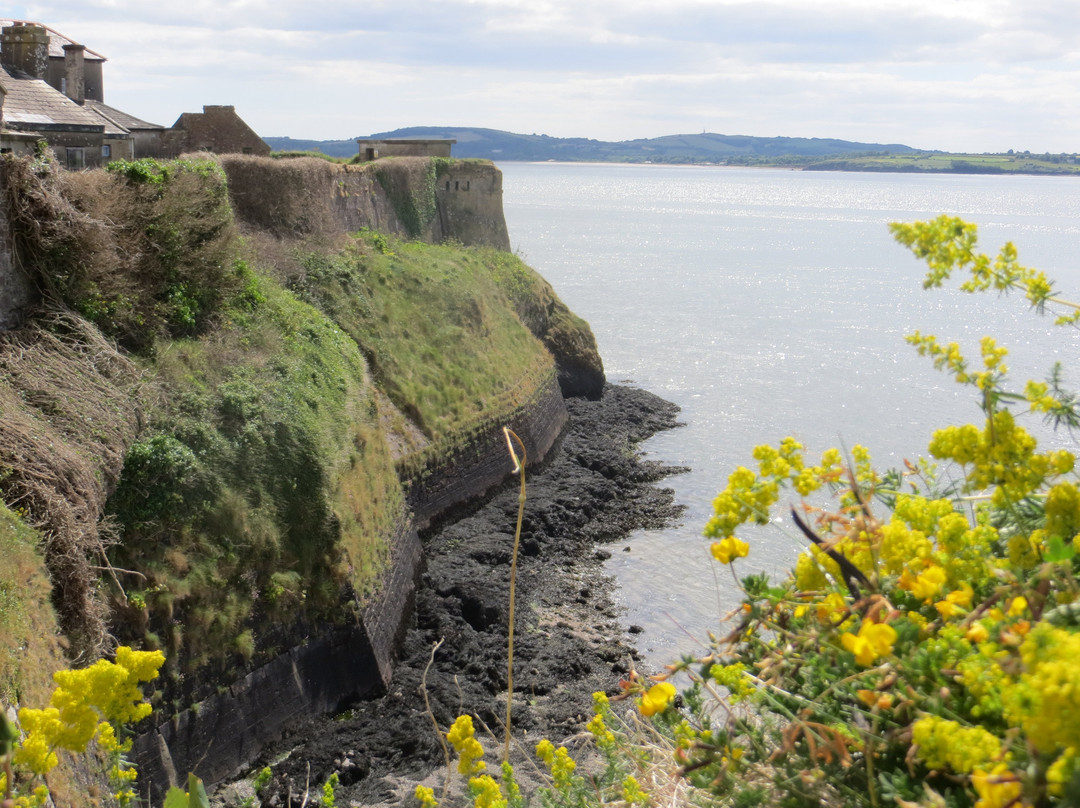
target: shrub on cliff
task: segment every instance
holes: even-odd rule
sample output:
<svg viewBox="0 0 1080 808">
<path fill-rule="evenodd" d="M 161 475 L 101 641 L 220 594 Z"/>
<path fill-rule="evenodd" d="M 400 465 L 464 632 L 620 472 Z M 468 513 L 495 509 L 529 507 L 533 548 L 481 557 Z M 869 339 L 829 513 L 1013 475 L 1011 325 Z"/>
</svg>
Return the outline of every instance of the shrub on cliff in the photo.
<svg viewBox="0 0 1080 808">
<path fill-rule="evenodd" d="M 170 671 L 199 669 L 226 671 L 236 662 L 274 652 L 303 621 L 340 621 L 345 600 L 360 598 L 376 584 L 389 552 L 388 542 L 402 516 L 403 501 L 385 438 L 380 432 L 374 393 L 363 358 L 354 343 L 330 321 L 266 279 L 257 280 L 258 311 L 225 319 L 212 338 L 169 342 L 159 353 L 152 370 L 160 392 L 149 414 L 149 429 L 130 447 L 118 490 L 108 505 L 123 529 L 123 541 L 109 552 L 122 587 L 112 593 L 124 636 L 167 649 Z"/>
<path fill-rule="evenodd" d="M 203 332 L 213 321 L 222 303 L 245 284 L 244 272 L 237 267 L 236 235 L 223 172 L 212 160 L 194 160 L 114 162 L 108 172 L 65 172 L 46 161 L 5 157 L 6 196 L 16 257 L 50 298 L 79 312 L 129 351 L 148 352 L 159 337 L 187 335 Z"/>
</svg>

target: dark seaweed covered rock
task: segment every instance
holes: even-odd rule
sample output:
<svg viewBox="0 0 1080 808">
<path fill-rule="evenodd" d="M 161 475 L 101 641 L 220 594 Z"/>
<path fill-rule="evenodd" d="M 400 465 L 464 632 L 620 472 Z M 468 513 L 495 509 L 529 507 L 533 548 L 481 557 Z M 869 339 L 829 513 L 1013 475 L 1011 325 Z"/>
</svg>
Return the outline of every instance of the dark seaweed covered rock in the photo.
<svg viewBox="0 0 1080 808">
<path fill-rule="evenodd" d="M 605 573 L 596 543 L 615 540 L 636 529 L 667 525 L 681 513 L 670 489 L 658 489 L 652 483 L 679 470 L 643 460 L 625 448 L 675 424 L 676 407 L 646 391 L 609 385 L 600 400 L 568 400 L 572 420 L 561 445 L 544 467 L 529 477 L 517 581 L 514 730 L 535 739 L 545 734 L 557 739 L 573 734 L 590 713 L 592 691 L 613 692 L 638 655 L 629 642 L 610 598 L 612 581 Z M 505 707 L 507 608 L 510 563 L 519 489 L 514 481 L 472 513 L 426 538 L 427 569 L 417 600 L 415 619 L 387 694 L 361 703 L 340 717 L 318 719 L 292 730 L 277 748 L 266 751 L 259 767 L 291 750 L 287 759 L 273 767 L 274 776 L 263 796 L 264 804 L 285 806 L 290 796 L 299 806 L 307 782 L 314 789 L 336 771 L 341 781 L 337 802 L 392 803 L 399 798 L 401 780 L 416 782 L 443 763 L 443 753 L 426 711 L 421 681 L 435 644 L 441 641 L 425 681 L 433 717 L 445 728 L 461 713 L 472 713 L 498 733 Z"/>
</svg>

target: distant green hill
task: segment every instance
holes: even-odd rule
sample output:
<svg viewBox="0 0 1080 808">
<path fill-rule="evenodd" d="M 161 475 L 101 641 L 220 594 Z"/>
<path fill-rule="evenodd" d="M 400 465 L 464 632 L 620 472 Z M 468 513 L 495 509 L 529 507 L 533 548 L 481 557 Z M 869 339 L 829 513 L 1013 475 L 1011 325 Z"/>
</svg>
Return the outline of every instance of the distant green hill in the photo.
<svg viewBox="0 0 1080 808">
<path fill-rule="evenodd" d="M 454 138 L 457 142 L 452 153 L 459 158 L 480 158 L 509 161 L 582 161 L 755 164 L 763 163 L 804 165 L 822 158 L 869 154 L 903 154 L 916 152 L 910 147 L 899 144 L 871 144 L 832 139 L 736 136 L 706 133 L 612 142 L 581 138 L 558 138 L 545 135 L 523 135 L 493 129 L 462 127 L 410 127 L 368 136 L 374 138 Z M 280 137 L 265 137 L 265 141 L 276 151 L 303 151 L 316 150 L 335 157 L 351 157 L 358 152 L 355 140 L 316 141 Z"/>
<path fill-rule="evenodd" d="M 1028 152 L 978 155 L 919 150 L 900 144 L 877 144 L 817 138 L 735 136 L 707 133 L 677 135 L 617 142 L 518 134 L 492 129 L 464 127 L 410 127 L 366 136 L 373 138 L 455 138 L 454 158 L 482 158 L 498 161 L 576 161 L 679 164 L 684 163 L 759 166 L 784 166 L 816 170 L 926 173 L 1080 174 L 1080 158 L 1077 154 L 1035 155 Z M 276 151 L 319 151 L 331 157 L 350 158 L 359 152 L 355 140 L 320 141 L 267 136 L 264 140 Z"/>
</svg>

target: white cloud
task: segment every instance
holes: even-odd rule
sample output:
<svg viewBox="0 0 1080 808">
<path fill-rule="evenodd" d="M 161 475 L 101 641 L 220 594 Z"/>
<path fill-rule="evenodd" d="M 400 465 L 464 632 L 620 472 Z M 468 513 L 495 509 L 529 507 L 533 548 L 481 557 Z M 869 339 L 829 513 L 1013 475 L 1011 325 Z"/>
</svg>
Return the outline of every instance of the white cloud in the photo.
<svg viewBox="0 0 1080 808">
<path fill-rule="evenodd" d="M 183 4 L 147 3 L 143 0 L 57 0 L 16 6 L 10 15 L 43 21 L 108 56 L 106 87 L 109 101 L 137 115 L 166 122 L 205 103 L 232 103 L 259 132 L 297 137 L 342 138 L 409 124 L 470 125 L 620 140 L 708 128 L 729 133 L 838 137 L 961 150 L 1014 149 L 1080 151 L 1077 89 L 1080 85 L 1080 21 L 1073 0 L 895 0 L 885 4 L 854 0 L 613 0 L 319 0 L 300 5 L 272 0 L 189 0 Z"/>
</svg>

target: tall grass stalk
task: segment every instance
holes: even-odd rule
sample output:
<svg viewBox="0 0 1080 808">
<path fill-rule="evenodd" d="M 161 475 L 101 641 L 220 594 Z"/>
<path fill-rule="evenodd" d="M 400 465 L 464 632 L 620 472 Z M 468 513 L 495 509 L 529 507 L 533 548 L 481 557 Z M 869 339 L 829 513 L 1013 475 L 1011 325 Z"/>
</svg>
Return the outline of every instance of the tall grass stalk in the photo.
<svg viewBox="0 0 1080 808">
<path fill-rule="evenodd" d="M 511 711 L 512 705 L 515 611 L 516 570 L 526 492 L 525 466 L 527 455 L 526 449 L 520 438 L 510 428 L 504 427 L 503 429 L 510 455 L 515 465 L 514 472 L 519 475 L 520 483 L 519 504 L 511 562 L 509 598 L 508 633 L 508 668 L 504 750 L 503 761 L 509 763 L 511 736 Z M 520 448 L 521 455 L 519 459 L 514 447 L 515 441 Z"/>
</svg>

